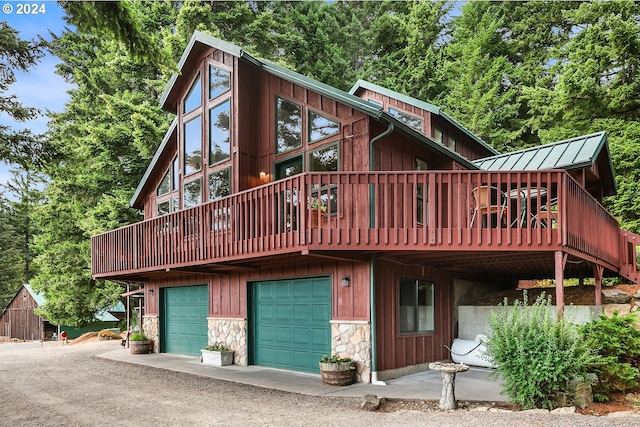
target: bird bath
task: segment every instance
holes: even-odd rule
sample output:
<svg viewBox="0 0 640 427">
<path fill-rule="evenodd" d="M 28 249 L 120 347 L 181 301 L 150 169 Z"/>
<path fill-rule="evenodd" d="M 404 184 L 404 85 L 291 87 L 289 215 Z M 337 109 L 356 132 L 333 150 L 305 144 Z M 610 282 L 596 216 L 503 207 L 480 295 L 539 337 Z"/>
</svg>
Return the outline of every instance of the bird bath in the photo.
<svg viewBox="0 0 640 427">
<path fill-rule="evenodd" d="M 429 369 L 440 371 L 443 378 L 443 386 L 441 398 L 439 404 L 439 409 L 444 410 L 455 410 L 457 407 L 455 396 L 455 379 L 456 373 L 468 371 L 469 367 L 463 364 L 447 362 L 434 362 L 429 364 Z"/>
</svg>

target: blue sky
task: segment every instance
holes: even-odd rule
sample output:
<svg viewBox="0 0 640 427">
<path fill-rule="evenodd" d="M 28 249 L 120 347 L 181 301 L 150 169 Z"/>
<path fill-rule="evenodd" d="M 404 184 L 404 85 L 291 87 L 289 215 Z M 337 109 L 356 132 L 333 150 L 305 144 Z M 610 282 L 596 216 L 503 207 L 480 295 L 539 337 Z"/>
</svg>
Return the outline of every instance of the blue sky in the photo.
<svg viewBox="0 0 640 427">
<path fill-rule="evenodd" d="M 53 72 L 59 59 L 47 54 L 36 67 L 30 69 L 28 73 L 17 73 L 17 80 L 4 95 L 15 94 L 23 105 L 38 108 L 45 114 L 47 110 L 55 112 L 62 111 L 69 98 L 66 92 L 73 87 Z M 59 36 L 66 24 L 62 18 L 65 14 L 55 1 L 21 2 L 2 0 L 0 8 L 0 21 L 5 21 L 12 27 L 18 31 L 20 39 L 32 39 L 40 35 L 50 41 L 49 30 Z M 42 133 L 46 131 L 48 118 L 43 116 L 31 121 L 18 124 L 5 113 L 0 113 L 0 124 L 9 126 L 15 129 L 29 128 L 35 133 Z M 9 172 L 10 166 L 0 162 L 0 183 L 5 183 L 10 176 Z M 18 14 L 18 8 L 24 13 L 26 4 L 30 6 L 34 4 L 38 5 L 38 14 Z"/>
</svg>

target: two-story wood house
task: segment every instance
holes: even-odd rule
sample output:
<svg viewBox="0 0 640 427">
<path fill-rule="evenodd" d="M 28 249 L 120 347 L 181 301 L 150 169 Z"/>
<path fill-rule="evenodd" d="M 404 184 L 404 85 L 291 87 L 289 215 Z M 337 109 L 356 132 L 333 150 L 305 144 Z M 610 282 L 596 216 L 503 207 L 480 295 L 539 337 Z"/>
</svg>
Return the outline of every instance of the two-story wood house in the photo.
<svg viewBox="0 0 640 427">
<path fill-rule="evenodd" d="M 374 381 L 435 360 L 449 358 L 447 347 L 454 339 L 456 296 L 461 286 L 512 286 L 520 279 L 596 276 L 598 285 L 603 274 L 622 274 L 637 281 L 635 260 L 636 236 L 620 230 L 617 222 L 600 204 L 602 197 L 616 191 L 604 132 L 503 156 L 434 106 L 361 80 L 347 93 L 253 56 L 238 47 L 202 33 L 195 32 L 160 102 L 163 108 L 177 115 L 132 198 L 132 206 L 144 210 L 144 221 L 92 237 L 92 276 L 138 284 L 144 288 L 145 306 L 144 329 L 156 342 L 156 351 L 195 354 L 208 343 L 223 341 L 235 351 L 235 362 L 317 373 L 320 355 L 336 352 L 355 358 L 360 381 Z M 556 287 L 556 298 L 562 307 L 562 286 Z"/>
</svg>

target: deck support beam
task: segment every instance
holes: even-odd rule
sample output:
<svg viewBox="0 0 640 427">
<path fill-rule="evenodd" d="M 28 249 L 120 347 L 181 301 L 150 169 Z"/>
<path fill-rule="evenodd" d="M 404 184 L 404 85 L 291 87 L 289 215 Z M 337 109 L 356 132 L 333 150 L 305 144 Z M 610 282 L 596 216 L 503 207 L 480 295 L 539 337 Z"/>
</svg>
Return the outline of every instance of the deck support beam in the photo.
<svg viewBox="0 0 640 427">
<path fill-rule="evenodd" d="M 602 306 L 602 279 L 604 271 L 604 267 L 600 265 L 593 264 L 593 269 L 595 281 L 595 306 Z"/>
<path fill-rule="evenodd" d="M 568 254 L 566 254 L 561 251 L 555 251 L 554 255 L 555 265 L 556 299 L 557 315 L 558 319 L 562 318 L 564 314 L 564 288 L 563 284 L 564 280 L 564 269 L 566 262 Z"/>
</svg>

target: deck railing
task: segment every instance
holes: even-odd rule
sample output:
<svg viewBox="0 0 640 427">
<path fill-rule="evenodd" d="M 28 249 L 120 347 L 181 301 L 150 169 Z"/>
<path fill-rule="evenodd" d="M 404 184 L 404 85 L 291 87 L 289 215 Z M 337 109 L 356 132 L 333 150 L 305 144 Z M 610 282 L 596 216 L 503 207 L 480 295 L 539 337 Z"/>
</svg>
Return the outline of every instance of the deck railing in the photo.
<svg viewBox="0 0 640 427">
<path fill-rule="evenodd" d="M 616 265 L 619 259 L 620 236 L 618 225 L 614 218 L 564 171 L 523 172 L 439 171 L 367 172 L 305 173 L 248 190 L 195 207 L 148 220 L 92 237 L 92 269 L 95 277 L 106 277 L 117 274 L 238 260 L 305 250 L 495 250 L 555 250 L 566 247 Z"/>
</svg>

